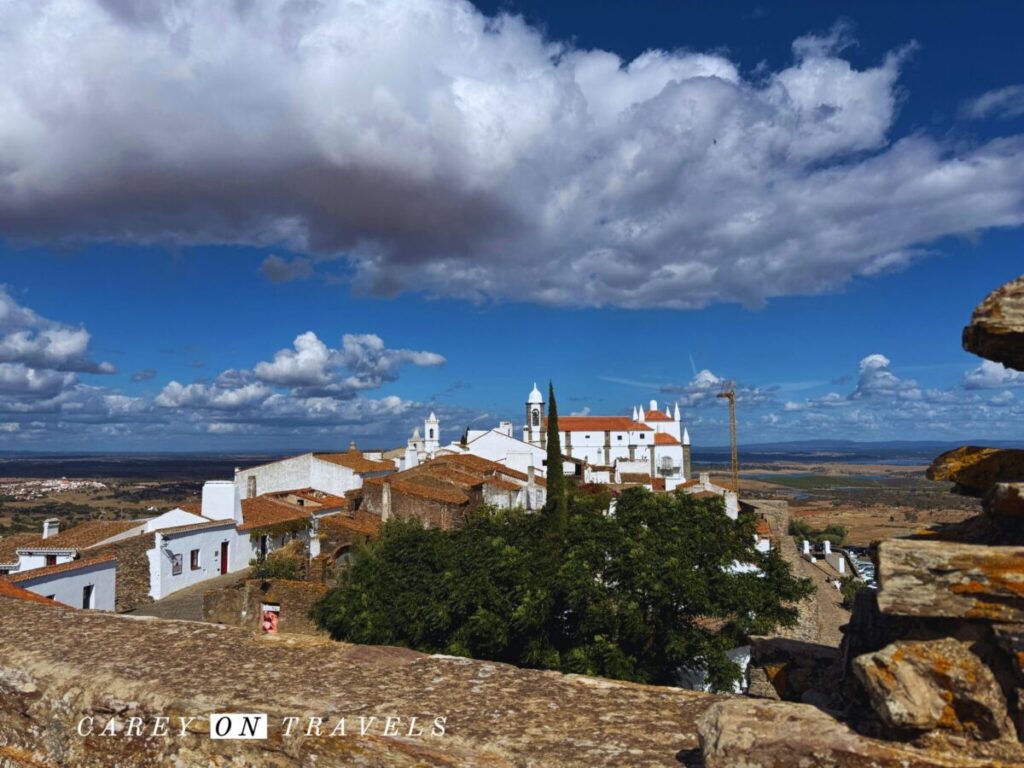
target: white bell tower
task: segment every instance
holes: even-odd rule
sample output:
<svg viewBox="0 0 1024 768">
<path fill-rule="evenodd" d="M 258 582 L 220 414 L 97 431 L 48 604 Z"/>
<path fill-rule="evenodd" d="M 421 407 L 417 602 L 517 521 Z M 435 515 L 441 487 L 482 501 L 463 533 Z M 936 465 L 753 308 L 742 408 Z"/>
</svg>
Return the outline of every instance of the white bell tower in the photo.
<svg viewBox="0 0 1024 768">
<path fill-rule="evenodd" d="M 544 399 L 535 382 L 533 388 L 528 397 L 526 404 L 526 425 L 524 431 L 524 440 L 534 445 L 542 445 L 544 410 Z"/>
<path fill-rule="evenodd" d="M 440 443 L 440 424 L 434 412 L 431 412 L 429 416 L 424 423 L 424 432 L 423 436 L 424 446 L 424 450 L 430 457 L 439 449 Z"/>
</svg>

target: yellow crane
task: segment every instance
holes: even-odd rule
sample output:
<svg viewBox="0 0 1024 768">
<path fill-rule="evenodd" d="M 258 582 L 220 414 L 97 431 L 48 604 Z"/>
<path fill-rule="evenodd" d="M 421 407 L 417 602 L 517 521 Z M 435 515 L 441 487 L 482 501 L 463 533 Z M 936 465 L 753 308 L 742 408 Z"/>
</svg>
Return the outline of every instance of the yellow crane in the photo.
<svg viewBox="0 0 1024 768">
<path fill-rule="evenodd" d="M 727 399 L 729 404 L 730 430 L 731 454 L 731 471 L 733 490 L 739 495 L 739 471 L 736 422 L 735 401 L 735 388 L 733 380 L 723 381 L 721 390 L 716 397 Z"/>
</svg>

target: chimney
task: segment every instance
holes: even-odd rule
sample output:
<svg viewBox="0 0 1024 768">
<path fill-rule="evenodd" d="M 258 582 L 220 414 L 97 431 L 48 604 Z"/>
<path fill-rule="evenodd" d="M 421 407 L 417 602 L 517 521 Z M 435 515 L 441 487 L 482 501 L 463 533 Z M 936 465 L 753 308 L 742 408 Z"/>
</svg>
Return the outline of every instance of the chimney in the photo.
<svg viewBox="0 0 1024 768">
<path fill-rule="evenodd" d="M 201 514 L 205 517 L 217 520 L 232 520 L 237 524 L 241 524 L 242 520 L 240 497 L 237 486 L 233 481 L 208 481 L 203 485 Z"/>
<path fill-rule="evenodd" d="M 58 518 L 50 518 L 45 520 L 44 519 L 42 538 L 45 539 L 51 538 L 59 533 L 60 526 L 60 522 Z"/>
<path fill-rule="evenodd" d="M 381 520 L 385 522 L 391 518 L 391 488 L 390 483 L 385 480 L 382 486 Z"/>
<path fill-rule="evenodd" d="M 710 474 L 707 472 L 700 472 L 699 475 L 699 480 L 701 485 L 710 485 Z"/>
<path fill-rule="evenodd" d="M 255 498 L 257 495 L 257 477 L 254 475 L 250 475 L 247 479 L 247 494 L 246 498 Z"/>
</svg>

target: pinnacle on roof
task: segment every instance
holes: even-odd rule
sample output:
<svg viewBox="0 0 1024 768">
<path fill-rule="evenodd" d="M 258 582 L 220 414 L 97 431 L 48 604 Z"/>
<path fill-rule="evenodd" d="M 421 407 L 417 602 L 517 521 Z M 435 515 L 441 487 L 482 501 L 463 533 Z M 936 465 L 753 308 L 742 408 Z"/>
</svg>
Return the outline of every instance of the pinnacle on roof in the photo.
<svg viewBox="0 0 1024 768">
<path fill-rule="evenodd" d="M 657 411 L 658 409 L 657 404 L 657 400 L 653 399 L 651 401 L 650 399 L 649 410 L 652 411 Z"/>
<path fill-rule="evenodd" d="M 418 426 L 414 428 L 414 431 L 412 435 L 412 439 L 415 440 L 420 440 L 421 436 L 419 431 Z"/>
<path fill-rule="evenodd" d="M 680 421 L 680 412 L 679 407 L 677 402 L 674 407 L 674 412 L 673 416 L 675 421 Z"/>
<path fill-rule="evenodd" d="M 638 411 L 636 406 L 633 407 L 632 416 L 632 420 L 636 422 L 636 421 L 640 421 Z"/>
<path fill-rule="evenodd" d="M 355 440 L 351 440 L 348 449 L 349 452 L 357 452 L 358 450 Z"/>
<path fill-rule="evenodd" d="M 682 444 L 685 445 L 690 445 L 690 437 L 686 428 L 685 427 L 683 431 Z"/>
<path fill-rule="evenodd" d="M 532 391 L 529 393 L 527 404 L 539 404 L 543 403 L 543 397 L 537 386 L 536 382 L 534 382 Z"/>
<path fill-rule="evenodd" d="M 429 416 L 427 420 L 429 422 L 437 422 L 438 420 L 435 414 L 435 412 L 431 411 Z"/>
</svg>

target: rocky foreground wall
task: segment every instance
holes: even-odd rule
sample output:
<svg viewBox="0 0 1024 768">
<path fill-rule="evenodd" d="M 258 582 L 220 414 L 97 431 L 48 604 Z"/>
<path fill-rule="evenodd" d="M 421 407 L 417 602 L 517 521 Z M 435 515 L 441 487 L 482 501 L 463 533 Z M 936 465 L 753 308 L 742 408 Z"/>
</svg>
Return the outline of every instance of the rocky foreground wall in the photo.
<svg viewBox="0 0 1024 768">
<path fill-rule="evenodd" d="M 341 766 L 679 765 L 677 755 L 699 753 L 696 719 L 722 697 L 693 692 L 543 672 L 457 658 L 433 657 L 401 649 L 347 645 L 317 638 L 297 636 L 266 638 L 241 628 L 94 613 L 0 598 L 6 629 L 0 637 L 0 766 L 193 766 L 198 765 Z M 211 741 L 207 715 L 214 712 L 269 713 L 269 738 L 264 741 Z M 322 717 L 321 736 L 308 735 L 309 717 Z M 152 735 L 158 716 L 169 717 L 166 735 Z M 327 735 L 345 718 L 346 735 Z M 284 717 L 300 718 L 286 736 Z M 179 717 L 196 717 L 182 732 Z M 133 722 L 141 722 L 142 735 L 136 735 Z M 387 734 L 387 716 L 395 717 Z"/>
</svg>

